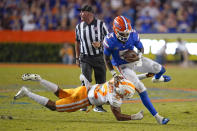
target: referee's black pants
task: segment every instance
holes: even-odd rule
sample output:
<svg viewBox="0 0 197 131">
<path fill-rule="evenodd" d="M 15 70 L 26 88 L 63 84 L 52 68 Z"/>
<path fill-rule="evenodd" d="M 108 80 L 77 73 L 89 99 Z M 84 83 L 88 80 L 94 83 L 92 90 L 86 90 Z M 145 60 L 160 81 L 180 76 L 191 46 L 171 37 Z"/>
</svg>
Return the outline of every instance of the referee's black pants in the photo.
<svg viewBox="0 0 197 131">
<path fill-rule="evenodd" d="M 96 56 L 92 56 L 82 55 L 80 57 L 81 61 L 80 65 L 82 72 L 82 74 L 86 77 L 89 82 L 92 82 L 92 72 L 94 69 L 94 73 L 96 84 L 101 84 L 106 82 L 106 67 L 104 61 L 103 55 Z"/>
</svg>

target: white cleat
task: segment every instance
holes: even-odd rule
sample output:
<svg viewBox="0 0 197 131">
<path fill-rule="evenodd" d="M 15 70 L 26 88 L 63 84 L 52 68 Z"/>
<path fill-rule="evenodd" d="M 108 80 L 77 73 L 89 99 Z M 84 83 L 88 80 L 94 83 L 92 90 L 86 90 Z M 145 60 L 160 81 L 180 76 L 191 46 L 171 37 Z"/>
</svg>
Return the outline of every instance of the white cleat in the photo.
<svg viewBox="0 0 197 131">
<path fill-rule="evenodd" d="M 41 79 L 40 75 L 36 74 L 32 74 L 26 73 L 28 74 L 23 74 L 21 78 L 22 78 L 23 81 L 32 80 L 33 81 L 37 81 L 41 80 Z"/>
<path fill-rule="evenodd" d="M 171 77 L 166 75 L 162 75 L 159 79 L 155 79 L 155 77 L 152 78 L 152 82 L 154 83 L 163 82 L 167 82 L 171 81 Z"/>
<path fill-rule="evenodd" d="M 131 115 L 131 119 L 134 120 L 142 120 L 144 116 L 143 110 L 133 115 Z"/>
<path fill-rule="evenodd" d="M 24 97 L 25 97 L 28 91 L 28 90 L 24 85 L 17 93 L 14 97 L 14 100 Z"/>
<path fill-rule="evenodd" d="M 162 76 L 158 79 L 157 80 L 154 76 L 152 79 L 152 82 L 155 83 L 164 82 L 164 77 Z"/>
</svg>

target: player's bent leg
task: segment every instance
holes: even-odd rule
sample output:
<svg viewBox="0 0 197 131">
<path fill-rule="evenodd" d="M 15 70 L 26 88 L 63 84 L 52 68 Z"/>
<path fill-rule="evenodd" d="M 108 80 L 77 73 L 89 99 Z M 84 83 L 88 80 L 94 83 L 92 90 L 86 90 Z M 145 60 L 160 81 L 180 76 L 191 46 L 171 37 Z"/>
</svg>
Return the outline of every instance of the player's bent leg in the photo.
<svg viewBox="0 0 197 131">
<path fill-rule="evenodd" d="M 14 101 L 15 100 L 28 96 L 26 95 L 28 91 L 28 90 L 25 86 L 21 86 L 23 87 L 18 91 L 14 97 Z"/>
<path fill-rule="evenodd" d="M 59 89 L 58 85 L 56 85 L 56 84 L 51 82 L 44 79 L 41 79 L 40 82 L 40 84 L 54 93 L 57 92 L 58 88 Z"/>
<path fill-rule="evenodd" d="M 39 81 L 41 85 L 45 87 L 47 89 L 51 91 L 58 97 L 59 97 L 59 94 L 60 90 L 63 90 L 59 88 L 57 84 L 54 83 L 44 79 L 40 79 Z"/>
<path fill-rule="evenodd" d="M 142 74 L 138 74 L 137 76 L 139 80 L 142 80 L 147 78 L 152 77 L 156 74 L 152 73 L 144 73 Z"/>
<path fill-rule="evenodd" d="M 47 98 L 36 94 L 30 91 L 25 87 L 23 86 L 14 97 L 15 100 L 26 96 L 30 98 L 36 102 L 52 110 L 56 109 L 54 107 L 55 104 L 51 104 L 53 103 L 55 102 L 53 102 Z"/>
<path fill-rule="evenodd" d="M 157 112 L 152 103 L 148 95 L 147 91 L 142 91 L 144 92 L 139 93 L 141 100 L 145 107 L 148 109 L 150 113 L 154 116 L 158 113 Z"/>
<path fill-rule="evenodd" d="M 134 71 L 129 68 L 122 68 L 124 69 L 120 69 L 122 73 L 122 74 L 125 78 L 129 80 L 135 85 L 136 89 L 140 96 L 141 100 L 144 105 L 149 111 L 154 117 L 157 113 L 157 112 L 153 105 L 152 104 L 150 99 L 146 90 L 146 88 L 142 82 L 137 78 L 137 76 Z"/>
<path fill-rule="evenodd" d="M 159 72 L 155 74 L 155 75 L 152 79 L 153 84 L 154 83 L 163 82 L 169 82 L 171 79 L 171 77 L 166 75 L 163 75 L 166 71 L 164 67 L 162 66 Z"/>
<path fill-rule="evenodd" d="M 133 67 L 135 71 L 141 72 L 144 73 L 146 72 L 153 73 L 156 75 L 152 78 L 152 82 L 156 83 L 157 82 L 167 82 L 171 80 L 170 76 L 163 75 L 166 71 L 164 67 L 158 63 L 148 58 L 144 57 L 142 57 L 142 62 L 143 62 L 142 66 L 138 67 L 139 66 L 135 66 Z"/>
<path fill-rule="evenodd" d="M 60 90 L 60 88 L 56 84 L 41 78 L 41 76 L 37 74 L 31 74 L 27 73 L 22 75 L 22 80 L 27 81 L 27 80 L 38 81 L 40 82 L 40 84 L 51 91 L 57 96 L 56 93 L 57 95 L 58 90 Z"/>
<path fill-rule="evenodd" d="M 134 71 L 133 71 L 129 68 L 125 67 L 127 68 L 123 67 L 125 68 L 121 69 L 121 65 L 119 69 L 120 70 L 122 75 L 127 79 L 131 81 L 135 85 L 136 89 L 140 96 L 141 100 L 144 105 L 149 111 L 156 119 L 158 123 L 159 123 L 160 122 L 161 124 L 163 120 L 163 123 L 167 123 L 169 121 L 169 118 L 167 122 L 167 118 L 164 119 L 164 118 L 158 115 L 156 114 L 158 114 L 151 101 L 146 90 L 146 88 L 142 82 L 138 79 L 137 78 L 137 77 Z M 160 121 L 158 122 L 159 121 L 158 120 L 162 120 Z"/>
<path fill-rule="evenodd" d="M 161 116 L 157 113 L 155 116 L 154 116 L 158 123 L 159 124 L 163 125 L 167 124 L 170 120 L 171 119 L 165 118 Z"/>
</svg>

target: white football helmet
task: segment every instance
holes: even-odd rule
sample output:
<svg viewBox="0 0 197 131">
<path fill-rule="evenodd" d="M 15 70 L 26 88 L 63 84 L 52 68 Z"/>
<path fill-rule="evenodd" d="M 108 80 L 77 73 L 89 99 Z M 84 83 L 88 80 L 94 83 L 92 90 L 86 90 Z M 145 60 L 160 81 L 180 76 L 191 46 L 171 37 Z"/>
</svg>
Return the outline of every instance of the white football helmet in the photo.
<svg viewBox="0 0 197 131">
<path fill-rule="evenodd" d="M 115 90 L 119 95 L 124 96 L 122 97 L 127 99 L 130 98 L 134 95 L 135 91 L 135 86 L 129 81 L 125 79 L 122 79 L 119 83 L 118 87 L 115 87 Z"/>
</svg>

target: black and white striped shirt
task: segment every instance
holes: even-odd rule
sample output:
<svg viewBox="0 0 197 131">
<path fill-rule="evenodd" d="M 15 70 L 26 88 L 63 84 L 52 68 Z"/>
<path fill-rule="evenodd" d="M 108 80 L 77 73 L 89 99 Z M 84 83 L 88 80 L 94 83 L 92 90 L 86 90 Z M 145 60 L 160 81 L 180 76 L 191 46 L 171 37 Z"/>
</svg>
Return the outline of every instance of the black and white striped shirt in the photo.
<svg viewBox="0 0 197 131">
<path fill-rule="evenodd" d="M 91 24 L 87 24 L 84 22 L 79 23 L 76 27 L 75 33 L 76 35 L 76 41 L 80 42 L 80 53 L 86 55 L 93 56 L 98 55 L 103 53 L 103 47 L 101 46 L 100 48 L 96 49 L 92 46 L 92 42 L 102 42 L 104 38 L 108 33 L 108 30 L 104 22 L 98 19 L 94 19 Z"/>
</svg>

